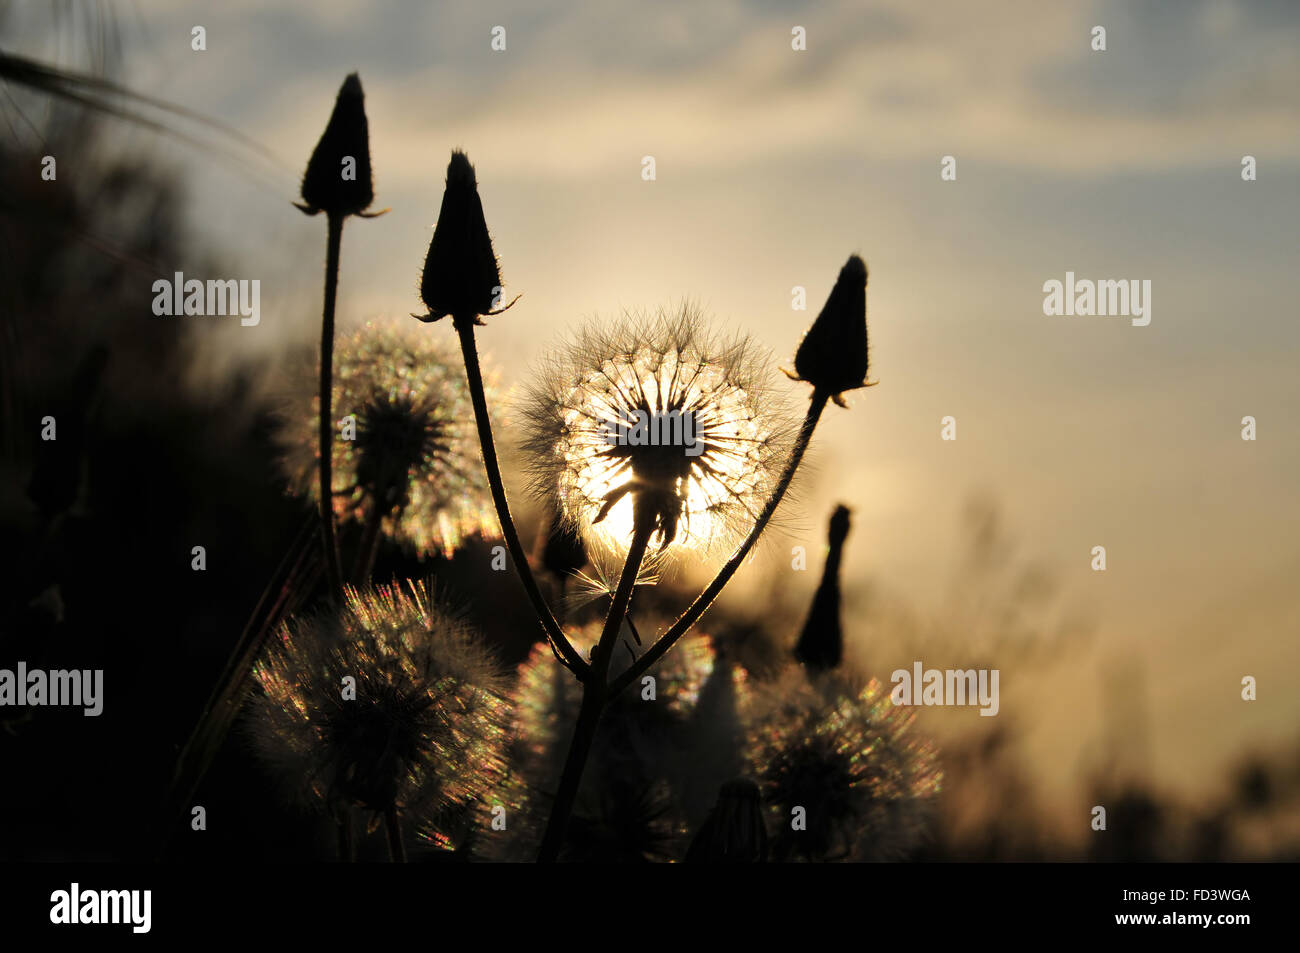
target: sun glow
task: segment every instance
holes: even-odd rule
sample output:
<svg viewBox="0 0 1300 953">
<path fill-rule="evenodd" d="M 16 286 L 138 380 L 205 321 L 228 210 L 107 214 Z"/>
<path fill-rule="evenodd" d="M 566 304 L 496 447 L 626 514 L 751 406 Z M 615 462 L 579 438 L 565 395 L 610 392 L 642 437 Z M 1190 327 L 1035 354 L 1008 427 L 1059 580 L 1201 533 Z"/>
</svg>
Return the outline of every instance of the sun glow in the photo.
<svg viewBox="0 0 1300 953">
<path fill-rule="evenodd" d="M 631 356 L 608 361 L 574 385 L 565 400 L 564 436 L 557 450 L 564 459 L 562 496 L 579 501 L 576 515 L 585 535 L 592 534 L 612 550 L 626 549 L 632 536 L 634 503 L 639 492 L 667 494 L 680 512 L 671 544 L 688 549 L 707 548 L 737 505 L 753 518 L 762 501 L 758 485 L 763 473 L 754 457 L 772 436 L 759 422 L 751 395 L 728 379 L 724 369 L 672 353 L 652 363 L 646 349 Z M 695 445 L 690 442 L 688 424 L 686 439 L 652 443 L 628 428 L 627 420 L 638 411 L 656 420 L 676 413 L 693 421 Z"/>
</svg>

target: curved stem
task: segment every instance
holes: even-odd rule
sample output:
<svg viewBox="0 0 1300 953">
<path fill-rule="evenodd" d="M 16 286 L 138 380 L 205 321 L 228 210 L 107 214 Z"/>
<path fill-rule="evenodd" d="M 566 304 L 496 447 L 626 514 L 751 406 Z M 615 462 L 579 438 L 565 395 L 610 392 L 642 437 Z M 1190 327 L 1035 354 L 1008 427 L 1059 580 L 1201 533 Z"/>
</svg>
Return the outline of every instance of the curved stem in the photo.
<svg viewBox="0 0 1300 953">
<path fill-rule="evenodd" d="M 581 780 L 604 706 L 603 689 L 597 688 L 590 677 L 585 683 L 581 706 L 559 784 L 537 858 L 538 863 L 555 863 L 558 859 Z"/>
<path fill-rule="evenodd" d="M 323 543 L 328 583 L 332 598 L 336 598 L 342 589 L 342 578 L 335 536 L 332 503 L 332 375 L 335 313 L 343 216 L 330 213 L 327 220 L 328 230 L 320 363 L 319 422 L 319 488 Z"/>
<path fill-rule="evenodd" d="M 654 527 L 652 519 L 638 508 L 632 542 L 598 643 L 592 655 L 591 668 L 585 681 L 581 708 L 538 856 L 538 863 L 554 863 L 558 858 L 585 767 L 607 699 L 606 679 L 613 652 Z"/>
<path fill-rule="evenodd" d="M 640 658 L 611 683 L 608 695 L 612 698 L 633 683 L 651 666 L 671 648 L 673 644 L 693 626 L 729 582 L 759 538 L 782 500 L 806 451 L 817 423 L 831 395 L 820 390 L 814 390 L 809 408 L 800 430 L 797 440 L 782 474 L 748 536 L 706 588 L 674 623 Z"/>
<path fill-rule="evenodd" d="M 367 583 L 372 571 L 378 547 L 383 516 L 377 503 L 372 499 L 352 571 L 352 581 L 354 585 L 360 586 Z"/>
<path fill-rule="evenodd" d="M 461 344 L 487 478 L 504 539 L 526 593 L 556 655 L 582 681 L 586 681 L 589 667 L 564 634 L 542 595 L 531 569 L 510 512 L 494 444 L 474 335 L 474 317 L 457 317 L 453 319 Z"/>
<path fill-rule="evenodd" d="M 648 512 L 638 505 L 635 510 L 633 536 L 618 585 L 614 593 L 600 639 L 592 657 L 592 681 L 604 688 L 615 645 L 625 619 L 638 575 L 654 530 L 654 519 Z"/>
</svg>

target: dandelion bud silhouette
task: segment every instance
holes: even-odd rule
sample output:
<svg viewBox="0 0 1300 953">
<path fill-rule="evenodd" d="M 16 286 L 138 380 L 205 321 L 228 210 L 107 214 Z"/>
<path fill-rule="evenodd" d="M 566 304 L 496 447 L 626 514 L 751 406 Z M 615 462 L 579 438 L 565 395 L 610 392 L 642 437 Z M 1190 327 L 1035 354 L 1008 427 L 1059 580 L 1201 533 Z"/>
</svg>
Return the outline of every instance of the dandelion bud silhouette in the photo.
<svg viewBox="0 0 1300 953">
<path fill-rule="evenodd" d="M 843 637 L 841 617 L 841 601 L 839 577 L 844 544 L 850 529 L 850 512 L 845 506 L 839 504 L 830 519 L 829 532 L 829 549 L 822 579 L 815 595 L 795 650 L 795 658 L 810 668 L 820 670 L 835 669 L 841 664 L 843 653 Z"/>
<path fill-rule="evenodd" d="M 368 137 L 368 125 L 364 107 L 364 97 L 358 74 L 352 73 L 347 77 L 339 91 L 334 108 L 326 128 L 312 154 L 303 177 L 301 193 L 305 205 L 297 206 L 310 216 L 322 211 L 331 215 L 344 216 L 361 213 L 372 203 L 374 196 Z"/>
<path fill-rule="evenodd" d="M 823 308 L 801 342 L 795 357 L 796 379 L 810 383 L 842 404 L 841 394 L 845 391 L 867 386 L 868 366 L 868 341 L 866 321 L 866 288 L 868 277 L 867 265 L 859 256 L 853 255 L 846 262 Z"/>
<path fill-rule="evenodd" d="M 450 314 L 458 318 L 468 319 L 492 313 L 501 283 L 498 264 L 486 223 L 477 185 L 475 171 L 464 152 L 454 151 L 448 166 L 446 184 L 439 216 L 427 254 L 421 281 L 420 295 L 430 312 L 425 321 L 435 321 Z"/>
<path fill-rule="evenodd" d="M 767 859 L 768 843 L 759 786 L 753 779 L 739 778 L 721 785 L 717 803 L 694 838 L 685 858 L 686 862 L 725 863 L 752 863 L 763 862 Z"/>
</svg>

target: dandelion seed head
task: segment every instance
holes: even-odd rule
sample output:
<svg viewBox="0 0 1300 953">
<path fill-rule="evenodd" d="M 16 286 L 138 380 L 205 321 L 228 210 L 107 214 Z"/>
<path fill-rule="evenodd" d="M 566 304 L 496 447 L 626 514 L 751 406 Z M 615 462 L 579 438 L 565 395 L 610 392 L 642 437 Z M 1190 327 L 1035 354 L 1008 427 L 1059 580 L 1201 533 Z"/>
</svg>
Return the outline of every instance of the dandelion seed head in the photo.
<svg viewBox="0 0 1300 953">
<path fill-rule="evenodd" d="M 771 390 L 767 356 L 748 338 L 723 339 L 702 329 L 700 311 L 688 305 L 653 317 L 629 316 L 610 329 L 589 325 L 557 357 L 524 398 L 525 442 L 536 493 L 551 501 L 591 548 L 624 553 L 631 541 L 636 505 L 652 514 L 659 547 L 715 552 L 728 550 L 753 523 L 777 478 L 793 427 L 788 408 Z M 636 433 L 636 421 L 655 421 L 659 438 Z M 693 426 L 696 444 L 686 439 L 686 428 Z M 683 423 L 668 439 L 674 417 Z"/>
<path fill-rule="evenodd" d="M 912 733 L 913 713 L 898 709 L 875 679 L 856 692 L 840 677 L 829 673 L 812 675 L 793 665 L 780 678 L 748 695 L 749 754 L 768 812 L 773 860 L 887 860 L 902 857 L 923 838 L 933 796 L 939 792 L 941 777 L 932 745 Z M 798 805 L 806 810 L 806 831 L 791 830 L 792 809 Z"/>
<path fill-rule="evenodd" d="M 347 587 L 342 609 L 293 619 L 282 626 L 252 671 L 258 689 L 251 699 L 248 723 L 256 750 L 299 800 L 331 811 L 350 806 L 379 811 L 392 807 L 416 819 L 441 816 L 468 805 L 503 782 L 510 714 L 494 659 L 475 630 L 432 596 L 424 585 L 409 583 L 360 591 Z M 354 697 L 345 688 L 347 678 L 354 679 Z"/>
<path fill-rule="evenodd" d="M 372 322 L 338 345 L 334 373 L 333 409 L 337 420 L 355 417 L 355 439 L 349 440 L 340 431 L 333 442 L 334 509 L 338 519 L 364 522 L 375 507 L 383 514 L 382 528 L 387 536 L 420 554 L 455 552 L 466 537 L 494 530 L 495 525 L 472 425 L 472 408 L 459 359 L 434 337 L 391 322 Z M 312 413 L 283 414 L 279 433 L 283 466 L 292 491 L 318 501 L 318 398 L 311 398 Z M 316 383 L 304 372 L 297 401 L 304 406 Z"/>
</svg>

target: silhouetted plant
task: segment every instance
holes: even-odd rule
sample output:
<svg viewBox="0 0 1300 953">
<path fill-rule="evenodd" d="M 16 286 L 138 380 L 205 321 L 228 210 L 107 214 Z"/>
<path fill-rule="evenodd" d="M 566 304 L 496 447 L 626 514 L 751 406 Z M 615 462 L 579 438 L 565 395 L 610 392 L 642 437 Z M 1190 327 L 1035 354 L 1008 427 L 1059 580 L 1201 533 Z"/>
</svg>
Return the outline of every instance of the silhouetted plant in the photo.
<svg viewBox="0 0 1300 953">
<path fill-rule="evenodd" d="M 450 315 L 461 346 L 487 479 L 509 554 L 541 626 L 558 659 L 582 679 L 588 666 L 569 642 L 538 587 L 510 512 L 496 451 L 475 337 L 475 327 L 483 325 L 482 317 L 506 310 L 497 308 L 501 294 L 499 267 L 485 219 L 474 169 L 464 152 L 454 151 L 449 162 L 442 205 L 423 268 L 419 293 L 429 312 L 416 318 L 429 324 Z"/>
<path fill-rule="evenodd" d="M 295 203 L 306 215 L 327 214 L 327 247 L 320 361 L 319 406 L 319 500 L 326 571 L 332 593 L 337 593 L 342 583 L 331 504 L 333 419 L 332 414 L 332 377 L 335 315 L 342 227 L 347 216 L 374 217 L 380 213 L 365 213 L 374 199 L 369 149 L 368 125 L 364 109 L 364 97 L 357 73 L 348 75 L 339 92 L 329 122 L 311 156 L 302 180 L 302 204 Z"/>
<path fill-rule="evenodd" d="M 840 504 L 833 513 L 829 525 L 827 558 L 821 579 L 795 649 L 795 657 L 809 668 L 824 671 L 838 668 L 843 658 L 843 633 L 841 617 L 840 574 L 844 544 L 850 530 L 850 514 L 847 508 Z"/>
<path fill-rule="evenodd" d="M 500 313 L 500 271 L 478 195 L 476 173 L 462 152 L 452 153 L 440 215 L 425 262 L 420 293 L 429 312 L 418 319 L 435 323 L 450 314 L 461 343 L 488 479 L 509 551 L 553 651 L 583 684 L 582 702 L 539 854 L 540 861 L 557 860 L 604 708 L 680 640 L 726 585 L 767 526 L 788 489 L 827 401 L 843 403 L 842 392 L 866 385 L 865 263 L 852 256 L 795 358 L 798 378 L 814 385 L 809 411 L 779 472 L 784 422 L 765 402 L 767 383 L 750 344 L 741 339 L 726 344 L 698 331 L 698 315 L 688 309 L 652 322 L 627 322 L 610 333 L 590 326 L 571 348 L 557 371 L 532 392 L 529 413 L 531 451 L 537 492 L 590 545 L 597 542 L 625 557 L 604 625 L 587 662 L 577 652 L 540 594 L 513 524 L 493 441 L 474 335 L 484 315 Z M 700 550 L 741 540 L 711 584 L 663 635 L 612 680 L 609 673 L 619 633 L 626 625 L 630 599 L 654 536 L 662 552 L 680 538 L 681 545 Z M 626 437 L 634 414 L 690 414 L 702 438 L 699 445 L 647 446 Z"/>
<path fill-rule="evenodd" d="M 702 758 L 705 735 L 695 730 L 704 688 L 717 674 L 736 683 L 735 692 L 743 692 L 744 676 L 727 668 L 715 669 L 716 656 L 709 637 L 694 637 L 653 670 L 653 699 L 632 691 L 612 700 L 594 740 L 587 774 L 575 802 L 575 836 L 567 838 L 560 858 L 571 861 L 666 860 L 680 856 L 687 827 L 684 796 Z M 509 781 L 484 803 L 487 812 L 500 803 L 510 820 L 509 831 L 483 835 L 481 841 L 486 857 L 521 861 L 535 857 L 551 811 L 551 796 L 566 761 L 569 733 L 583 702 L 582 686 L 555 665 L 544 647 L 537 645 L 520 669 L 512 700 L 516 730 Z M 599 621 L 571 633 L 575 644 L 586 651 L 595 647 L 602 629 Z M 617 668 L 625 667 L 631 653 L 620 653 Z M 627 629 L 622 636 L 630 650 L 633 636 Z"/>
</svg>

